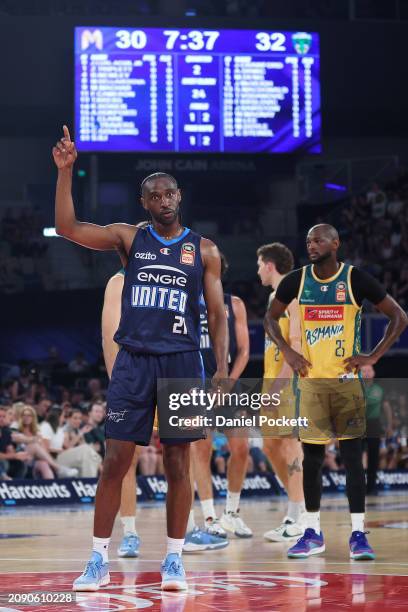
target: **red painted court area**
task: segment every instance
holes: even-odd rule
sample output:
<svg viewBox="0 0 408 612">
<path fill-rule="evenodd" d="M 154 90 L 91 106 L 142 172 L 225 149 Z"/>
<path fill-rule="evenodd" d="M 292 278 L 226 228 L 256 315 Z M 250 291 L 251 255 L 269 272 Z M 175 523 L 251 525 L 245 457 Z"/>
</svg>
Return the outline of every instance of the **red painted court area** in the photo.
<svg viewBox="0 0 408 612">
<path fill-rule="evenodd" d="M 213 572 L 189 574 L 189 590 L 188 594 L 164 593 L 160 592 L 160 581 L 157 573 L 141 572 L 136 574 L 115 572 L 111 573 L 111 584 L 96 593 L 76 593 L 76 603 L 51 603 L 32 605 L 13 603 L 9 594 L 14 593 L 34 594 L 40 591 L 69 593 L 75 573 L 70 572 L 53 573 L 24 573 L 4 574 L 0 576 L 1 612 L 23 611 L 50 612 L 65 612 L 81 610 L 99 612 L 128 611 L 146 609 L 168 612 L 184 612 L 216 610 L 220 612 L 241 611 L 246 610 L 300 612 L 304 610 L 337 610 L 350 608 L 370 611 L 407 610 L 408 592 L 408 576 L 373 575 L 326 573 L 322 574 L 273 572 Z"/>
</svg>

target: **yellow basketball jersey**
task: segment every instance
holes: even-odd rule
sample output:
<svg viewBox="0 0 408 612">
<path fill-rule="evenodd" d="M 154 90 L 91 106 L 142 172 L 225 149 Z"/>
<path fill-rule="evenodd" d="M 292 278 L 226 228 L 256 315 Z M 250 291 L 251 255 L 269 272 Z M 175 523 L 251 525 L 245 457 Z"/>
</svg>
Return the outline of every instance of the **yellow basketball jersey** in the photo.
<svg viewBox="0 0 408 612">
<path fill-rule="evenodd" d="M 333 276 L 327 279 L 320 279 L 315 275 L 313 265 L 303 266 L 302 277 L 298 296 L 300 311 L 303 355 L 313 365 L 308 374 L 309 378 L 321 378 L 339 379 L 345 376 L 344 359 L 360 352 L 361 307 L 357 304 L 353 295 L 350 281 L 352 266 L 341 263 L 338 272 Z"/>
<path fill-rule="evenodd" d="M 273 379 L 277 377 L 283 365 L 284 358 L 280 350 L 272 340 L 265 333 L 264 362 L 264 378 Z M 286 310 L 283 316 L 280 317 L 279 322 L 280 329 L 283 337 L 286 342 L 289 343 L 289 316 Z M 268 307 L 272 300 L 276 292 L 272 292 L 268 302 Z"/>
</svg>

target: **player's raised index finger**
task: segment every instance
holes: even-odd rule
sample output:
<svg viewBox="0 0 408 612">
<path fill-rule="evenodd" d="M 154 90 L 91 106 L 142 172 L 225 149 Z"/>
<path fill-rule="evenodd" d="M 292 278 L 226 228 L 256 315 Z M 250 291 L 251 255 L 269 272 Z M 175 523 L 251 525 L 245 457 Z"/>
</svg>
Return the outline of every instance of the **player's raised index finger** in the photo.
<svg viewBox="0 0 408 612">
<path fill-rule="evenodd" d="M 65 125 L 63 125 L 63 127 L 64 137 L 69 141 L 71 141 L 70 134 L 68 127 Z"/>
</svg>

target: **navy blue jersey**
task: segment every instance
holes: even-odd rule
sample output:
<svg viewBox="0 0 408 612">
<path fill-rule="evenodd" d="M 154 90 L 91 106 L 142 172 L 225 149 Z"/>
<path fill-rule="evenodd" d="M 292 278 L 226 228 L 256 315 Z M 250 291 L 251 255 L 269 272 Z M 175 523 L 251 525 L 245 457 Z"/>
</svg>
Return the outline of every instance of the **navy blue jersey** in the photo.
<svg viewBox="0 0 408 612">
<path fill-rule="evenodd" d="M 211 378 L 213 376 L 217 369 L 215 357 L 212 347 L 209 332 L 207 313 L 206 306 L 202 295 L 200 301 L 200 328 L 201 332 L 200 343 L 200 350 L 203 358 L 205 373 L 207 378 Z M 232 364 L 235 360 L 237 352 L 237 344 L 235 328 L 235 317 L 232 305 L 232 296 L 229 294 L 224 294 L 224 301 L 228 324 L 229 338 L 229 348 L 228 365 Z"/>
<path fill-rule="evenodd" d="M 199 350 L 200 343 L 199 326 L 200 318 L 199 301 L 202 290 L 203 268 L 200 250 L 201 236 L 186 228 L 180 236 L 171 240 L 166 240 L 156 233 L 151 225 L 137 231 L 128 256 L 128 263 L 125 269 L 124 287 L 122 294 L 121 319 L 119 327 L 114 337 L 114 341 L 134 353 L 163 354 Z"/>
</svg>

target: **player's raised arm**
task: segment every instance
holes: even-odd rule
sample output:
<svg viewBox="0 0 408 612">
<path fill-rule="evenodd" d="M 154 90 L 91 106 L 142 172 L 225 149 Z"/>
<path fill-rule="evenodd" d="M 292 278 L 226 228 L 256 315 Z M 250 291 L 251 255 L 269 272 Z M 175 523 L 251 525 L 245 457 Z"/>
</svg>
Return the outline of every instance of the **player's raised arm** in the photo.
<svg viewBox="0 0 408 612">
<path fill-rule="evenodd" d="M 228 333 L 228 327 L 223 296 L 223 290 L 221 280 L 221 262 L 219 253 L 217 248 L 212 241 L 205 239 L 201 239 L 201 253 L 204 267 L 203 290 L 207 310 L 208 318 L 209 333 L 217 365 L 217 370 L 213 378 L 217 380 L 228 378 L 228 366 L 227 366 L 229 342 Z"/>
<path fill-rule="evenodd" d="M 100 226 L 92 223 L 80 222 L 76 219 L 72 191 L 72 173 L 77 154 L 75 146 L 71 139 L 68 127 L 63 125 L 64 136 L 57 142 L 52 151 L 54 161 L 58 169 L 55 206 L 55 220 L 56 232 L 60 235 L 83 246 L 98 250 L 111 250 L 115 249 L 122 253 L 127 252 L 136 231 L 133 226 L 125 224 L 114 224 L 106 226 Z"/>
</svg>

